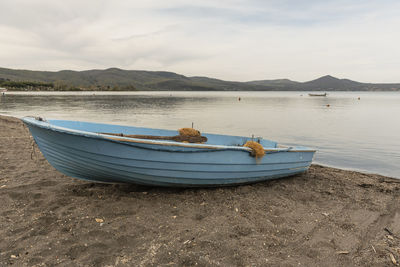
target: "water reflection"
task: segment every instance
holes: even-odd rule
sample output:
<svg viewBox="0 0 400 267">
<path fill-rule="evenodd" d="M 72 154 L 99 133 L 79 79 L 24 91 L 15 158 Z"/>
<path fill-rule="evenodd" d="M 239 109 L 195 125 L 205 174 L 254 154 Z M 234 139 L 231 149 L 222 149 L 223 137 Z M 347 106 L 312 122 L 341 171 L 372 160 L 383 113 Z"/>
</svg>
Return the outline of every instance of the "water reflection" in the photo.
<svg viewBox="0 0 400 267">
<path fill-rule="evenodd" d="M 193 121 L 196 128 L 208 132 L 250 136 L 253 134 L 288 144 L 301 144 L 319 149 L 316 158 L 317 162 L 334 166 L 362 170 L 400 177 L 400 144 L 398 136 L 400 125 L 394 121 L 400 114 L 400 93 L 392 92 L 379 93 L 341 92 L 330 93 L 327 97 L 309 97 L 305 92 L 192 92 L 104 93 L 94 93 L 10 94 L 0 98 L 0 113 L 18 116 L 33 115 L 55 118 L 104 122 L 160 128 L 174 129 L 190 126 Z"/>
</svg>

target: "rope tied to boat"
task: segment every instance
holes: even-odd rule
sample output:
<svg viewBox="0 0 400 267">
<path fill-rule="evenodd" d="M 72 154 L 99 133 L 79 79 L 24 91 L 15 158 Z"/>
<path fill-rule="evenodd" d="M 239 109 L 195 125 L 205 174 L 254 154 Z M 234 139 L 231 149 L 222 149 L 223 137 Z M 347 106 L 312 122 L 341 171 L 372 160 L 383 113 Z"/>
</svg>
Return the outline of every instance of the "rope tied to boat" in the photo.
<svg viewBox="0 0 400 267">
<path fill-rule="evenodd" d="M 247 147 L 248 147 L 252 149 L 251 154 L 253 156 L 257 159 L 261 158 L 265 155 L 265 151 L 263 147 L 260 143 L 253 141 L 248 141 L 242 146 Z"/>
<path fill-rule="evenodd" d="M 30 153 L 31 159 L 31 160 L 35 160 L 36 162 L 37 157 L 36 150 L 35 141 L 31 136 L 30 140 L 31 154 Z"/>
</svg>

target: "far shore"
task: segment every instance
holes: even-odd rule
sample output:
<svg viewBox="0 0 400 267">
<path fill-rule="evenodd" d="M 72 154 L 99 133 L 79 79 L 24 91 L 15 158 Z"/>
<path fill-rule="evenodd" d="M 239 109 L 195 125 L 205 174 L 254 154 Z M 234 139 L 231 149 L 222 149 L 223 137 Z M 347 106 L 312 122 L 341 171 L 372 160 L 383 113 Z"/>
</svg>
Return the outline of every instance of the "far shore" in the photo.
<svg viewBox="0 0 400 267">
<path fill-rule="evenodd" d="M 400 260 L 400 180 L 382 176 L 314 165 L 306 173 L 287 178 L 248 185 L 222 188 L 179 189 L 151 187 L 123 184 L 100 184 L 70 178 L 56 171 L 44 158 L 33 141 L 26 126 L 18 119 L 0 115 L 0 266 L 158 266 L 396 266 Z"/>
<path fill-rule="evenodd" d="M 91 90 L 87 89 L 79 90 L 16 90 L 8 89 L 3 93 L 33 93 L 38 92 L 42 93 L 45 92 L 69 92 L 73 93 L 86 92 L 90 93 L 91 92 L 95 93 L 96 92 L 108 92 L 113 93 L 113 92 L 117 93 L 130 92 L 297 92 L 301 93 L 326 92 L 329 96 L 329 93 L 342 92 L 357 92 L 361 93 L 376 92 L 400 92 L 400 90 L 371 90 L 367 91 L 363 90 L 337 90 L 333 91 L 325 90 L 220 90 L 216 89 L 204 90 Z"/>
</svg>

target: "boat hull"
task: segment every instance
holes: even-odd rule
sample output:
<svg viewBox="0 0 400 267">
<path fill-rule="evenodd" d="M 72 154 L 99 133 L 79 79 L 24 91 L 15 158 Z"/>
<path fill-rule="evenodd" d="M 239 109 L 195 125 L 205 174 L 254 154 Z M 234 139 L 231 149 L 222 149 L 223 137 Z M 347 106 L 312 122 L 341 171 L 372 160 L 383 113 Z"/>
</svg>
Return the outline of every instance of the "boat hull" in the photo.
<svg viewBox="0 0 400 267">
<path fill-rule="evenodd" d="M 55 130 L 44 122 L 37 122 L 31 119 L 25 120 L 40 150 L 51 165 L 65 175 L 81 179 L 109 183 L 133 183 L 145 185 L 180 187 L 198 187 L 232 185 L 250 183 L 294 175 L 306 171 L 310 165 L 314 154 L 313 150 L 285 151 L 274 153 L 268 153 L 261 159 L 255 159 L 248 151 L 219 148 L 215 149 L 205 146 L 186 147 L 156 144 L 145 142 L 131 142 L 109 139 L 67 130 Z"/>
</svg>

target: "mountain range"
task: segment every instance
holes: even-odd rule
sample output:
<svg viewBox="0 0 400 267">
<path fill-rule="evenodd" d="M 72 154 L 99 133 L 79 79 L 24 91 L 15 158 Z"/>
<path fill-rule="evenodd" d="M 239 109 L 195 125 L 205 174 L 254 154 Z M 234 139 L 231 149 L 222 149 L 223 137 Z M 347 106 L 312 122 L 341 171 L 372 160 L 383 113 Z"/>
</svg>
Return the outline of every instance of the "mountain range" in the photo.
<svg viewBox="0 0 400 267">
<path fill-rule="evenodd" d="M 317 79 L 305 82 L 298 82 L 287 79 L 263 80 L 245 82 L 229 81 L 199 76 L 189 77 L 172 72 L 160 71 L 126 70 L 115 68 L 111 68 L 103 70 L 93 70 L 79 71 L 65 70 L 53 72 L 49 71 L 15 70 L 17 69 L 0 68 L 0 87 L 6 87 L 14 82 L 30 82 L 41 83 L 51 85 L 51 88 L 62 90 L 62 88 L 74 88 L 80 90 L 103 90 L 114 89 L 133 90 L 194 91 L 237 91 L 241 90 L 246 91 L 309 91 L 400 91 L 400 83 L 366 83 L 358 82 L 347 79 L 339 79 L 329 75 L 324 76 Z"/>
</svg>

